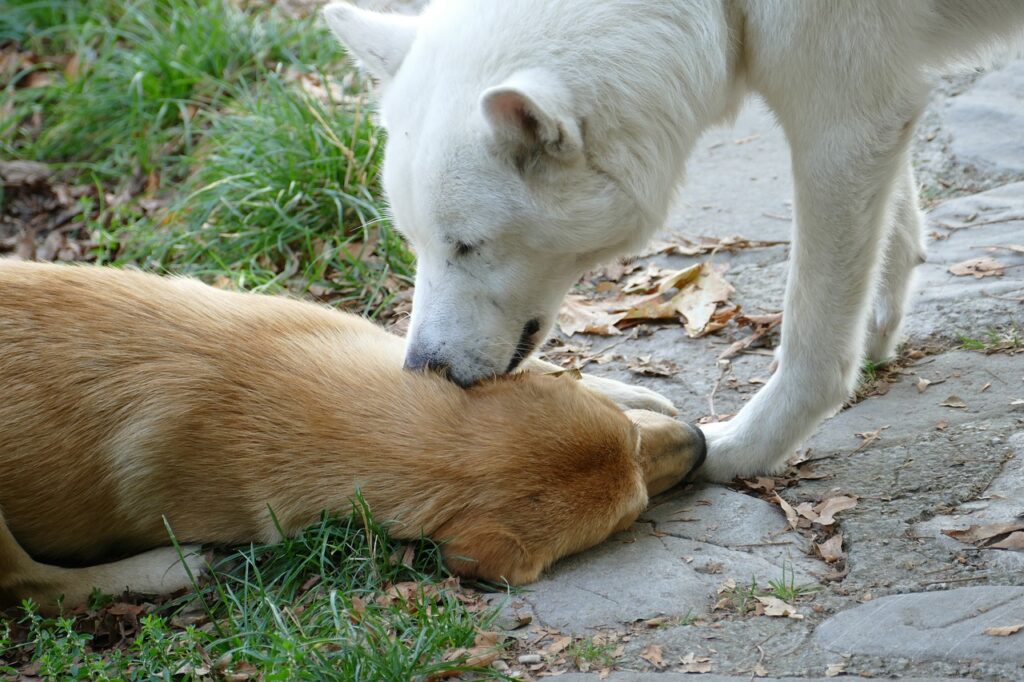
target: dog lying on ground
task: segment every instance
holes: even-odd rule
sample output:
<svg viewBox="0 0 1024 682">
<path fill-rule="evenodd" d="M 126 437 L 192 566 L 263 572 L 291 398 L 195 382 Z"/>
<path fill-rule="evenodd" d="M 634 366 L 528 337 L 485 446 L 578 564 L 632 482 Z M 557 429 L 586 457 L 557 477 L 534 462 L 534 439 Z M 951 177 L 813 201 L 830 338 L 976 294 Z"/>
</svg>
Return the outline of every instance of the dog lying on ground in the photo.
<svg viewBox="0 0 1024 682">
<path fill-rule="evenodd" d="M 0 277 L 0 605 L 30 597 L 45 605 L 82 603 L 92 591 L 162 593 L 188 586 L 188 577 L 169 542 L 164 517 L 181 543 L 275 542 L 282 532 L 291 535 L 315 520 L 322 510 L 347 511 L 357 490 L 396 538 L 432 537 L 443 542 L 447 565 L 457 574 L 517 584 L 529 582 L 556 559 L 592 546 L 634 521 L 651 495 L 678 483 L 704 457 L 701 433 L 664 415 L 640 410 L 625 412 L 572 377 L 524 373 L 483 383 L 467 391 L 434 374 L 403 371 L 404 341 L 357 317 L 287 298 L 225 292 L 194 281 L 105 268 L 50 265 L 1 260 Z"/>
<path fill-rule="evenodd" d="M 324 9 L 326 23 L 381 85 L 380 117 L 388 131 L 383 180 L 397 226 L 417 252 L 417 280 L 405 364 L 441 368 L 463 386 L 511 369 L 541 342 L 554 323 L 562 297 L 584 272 L 618 255 L 634 252 L 663 227 L 691 150 L 705 129 L 731 119 L 749 92 L 764 98 L 791 143 L 795 190 L 793 243 L 777 372 L 734 418 L 705 427 L 710 453 L 701 475 L 717 480 L 778 470 L 821 421 L 839 408 L 855 386 L 864 355 L 878 363 L 894 357 L 914 268 L 924 257 L 923 232 L 909 150 L 916 122 L 927 102 L 931 75 L 956 61 L 977 60 L 995 41 L 1019 39 L 1024 31 L 1024 1 L 1012 0 L 433 0 L 420 18 L 378 14 L 335 2 Z"/>
</svg>

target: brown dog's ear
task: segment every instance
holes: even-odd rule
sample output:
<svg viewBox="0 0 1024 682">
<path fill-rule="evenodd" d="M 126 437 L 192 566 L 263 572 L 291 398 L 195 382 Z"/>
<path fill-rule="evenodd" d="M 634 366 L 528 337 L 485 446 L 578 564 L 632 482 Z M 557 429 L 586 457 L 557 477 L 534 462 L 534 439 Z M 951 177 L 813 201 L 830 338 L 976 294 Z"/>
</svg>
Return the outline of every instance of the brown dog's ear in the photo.
<svg viewBox="0 0 1024 682">
<path fill-rule="evenodd" d="M 703 435 L 698 429 L 662 414 L 644 410 L 629 410 L 624 413 L 637 427 L 640 440 L 638 457 L 649 495 L 653 496 L 670 488 L 682 481 L 688 474 L 703 463 L 706 453 L 706 447 Z"/>
<path fill-rule="evenodd" d="M 533 556 L 516 536 L 505 528 L 495 527 L 485 522 L 478 526 L 468 520 L 461 525 L 468 526 L 451 534 L 443 546 L 442 551 L 446 564 L 450 570 L 460 576 L 478 578 L 498 583 L 506 582 L 512 585 L 519 585 L 532 582 L 537 579 L 546 562 L 541 558 Z M 450 533 L 445 532 L 438 535 L 443 538 Z"/>
</svg>

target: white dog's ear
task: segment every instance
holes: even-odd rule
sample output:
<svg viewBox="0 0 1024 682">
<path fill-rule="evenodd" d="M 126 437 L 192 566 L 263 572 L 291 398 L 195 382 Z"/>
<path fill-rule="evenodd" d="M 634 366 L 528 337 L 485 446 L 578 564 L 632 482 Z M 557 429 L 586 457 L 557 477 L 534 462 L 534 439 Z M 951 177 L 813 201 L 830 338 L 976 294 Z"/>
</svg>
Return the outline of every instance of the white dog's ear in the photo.
<svg viewBox="0 0 1024 682">
<path fill-rule="evenodd" d="M 498 141 L 507 146 L 517 158 L 540 150 L 559 160 L 570 160 L 582 153 L 583 144 L 580 126 L 573 114 L 571 92 L 552 74 L 540 68 L 516 73 L 502 84 L 485 90 L 481 97 L 482 110 Z"/>
<path fill-rule="evenodd" d="M 416 17 L 395 14 L 371 12 L 357 8 L 345 2 L 335 2 L 324 7 L 323 16 L 330 29 L 341 42 L 373 76 L 383 81 L 389 80 L 399 69 L 415 38 L 418 22 Z"/>
</svg>

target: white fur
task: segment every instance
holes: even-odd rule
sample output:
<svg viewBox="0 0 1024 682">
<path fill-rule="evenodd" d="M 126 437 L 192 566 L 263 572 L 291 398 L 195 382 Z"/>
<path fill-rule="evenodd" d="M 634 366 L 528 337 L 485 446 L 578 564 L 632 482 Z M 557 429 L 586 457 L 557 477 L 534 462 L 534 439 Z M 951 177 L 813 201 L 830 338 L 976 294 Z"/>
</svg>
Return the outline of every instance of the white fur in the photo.
<svg viewBox="0 0 1024 682">
<path fill-rule="evenodd" d="M 907 145 L 927 97 L 929 72 L 955 61 L 976 58 L 997 38 L 1016 38 L 1024 26 L 1024 3 L 1019 0 L 858 0 L 850 3 L 801 0 L 437 0 L 417 20 L 362 13 L 333 4 L 324 11 L 333 30 L 385 85 L 381 109 L 389 134 L 383 178 L 398 227 L 408 236 L 419 260 L 408 357 L 448 366 L 453 378 L 464 383 L 506 370 L 529 320 L 540 319 L 537 341 L 550 330 L 563 295 L 581 274 L 599 262 L 638 247 L 662 226 L 693 143 L 709 125 L 731 118 L 746 92 L 759 92 L 776 114 L 793 150 L 796 219 L 778 372 L 733 420 L 707 428 L 710 450 L 705 474 L 713 480 L 776 470 L 819 423 L 839 407 L 854 385 L 865 349 L 875 361 L 890 357 L 896 344 L 914 266 L 923 256 L 921 222 Z"/>
</svg>

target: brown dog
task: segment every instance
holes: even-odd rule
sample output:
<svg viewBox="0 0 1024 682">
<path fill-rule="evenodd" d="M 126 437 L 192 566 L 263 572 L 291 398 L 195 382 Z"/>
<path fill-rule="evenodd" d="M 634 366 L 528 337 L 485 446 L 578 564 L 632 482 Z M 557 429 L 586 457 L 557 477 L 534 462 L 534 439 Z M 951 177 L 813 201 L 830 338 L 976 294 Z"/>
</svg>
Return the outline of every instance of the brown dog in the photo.
<svg viewBox="0 0 1024 682">
<path fill-rule="evenodd" d="M 356 317 L 286 298 L 224 292 L 196 282 L 112 269 L 0 261 L 0 604 L 30 597 L 43 604 L 82 602 L 91 591 L 159 593 L 187 586 L 187 576 L 169 543 L 164 517 L 182 542 L 228 544 L 279 540 L 270 509 L 287 535 L 314 521 L 322 510 L 346 511 L 358 489 L 378 520 L 390 522 L 395 538 L 416 538 L 424 534 L 444 542 L 445 561 L 456 573 L 519 584 L 531 581 L 556 559 L 592 546 L 633 521 L 653 494 L 679 482 L 704 456 L 700 432 L 658 413 L 621 410 L 572 378 L 527 374 L 485 382 L 466 391 L 435 375 L 402 371 L 403 341 Z"/>
</svg>

